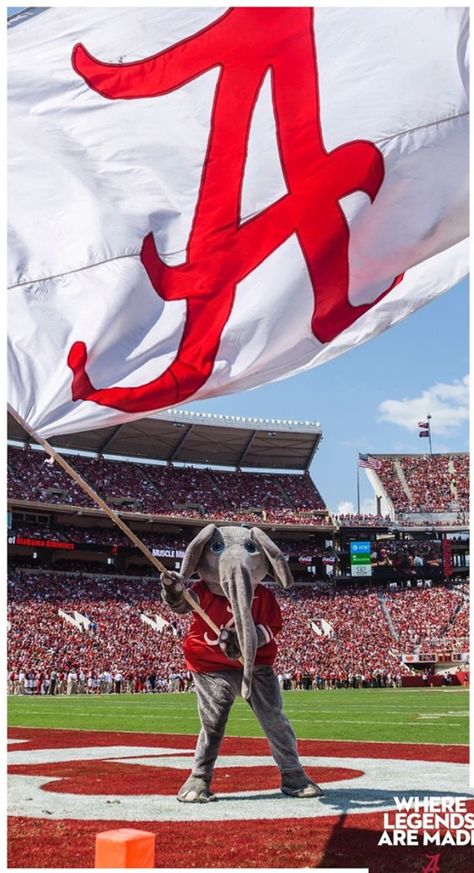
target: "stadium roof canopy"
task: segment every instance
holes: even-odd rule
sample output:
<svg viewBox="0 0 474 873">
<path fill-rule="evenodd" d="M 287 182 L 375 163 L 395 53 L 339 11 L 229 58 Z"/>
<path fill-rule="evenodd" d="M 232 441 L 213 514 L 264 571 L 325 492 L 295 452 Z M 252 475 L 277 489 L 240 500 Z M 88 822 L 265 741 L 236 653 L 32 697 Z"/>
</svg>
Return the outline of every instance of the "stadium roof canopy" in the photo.
<svg viewBox="0 0 474 873">
<path fill-rule="evenodd" d="M 206 414 L 179 410 L 173 410 L 120 425 L 52 437 L 48 440 L 57 449 L 150 459 L 161 461 L 216 466 L 303 471 L 309 468 L 323 435 L 319 423 Z M 8 440 L 24 442 L 33 441 L 9 414 L 8 421 Z"/>
</svg>

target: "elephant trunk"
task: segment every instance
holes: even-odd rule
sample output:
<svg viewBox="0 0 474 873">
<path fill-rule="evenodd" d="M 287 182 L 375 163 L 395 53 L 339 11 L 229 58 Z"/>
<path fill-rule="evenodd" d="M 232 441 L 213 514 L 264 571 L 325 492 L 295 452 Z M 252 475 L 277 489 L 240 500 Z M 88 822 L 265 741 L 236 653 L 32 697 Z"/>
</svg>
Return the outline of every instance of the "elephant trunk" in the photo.
<svg viewBox="0 0 474 873">
<path fill-rule="evenodd" d="M 243 698 L 247 700 L 250 698 L 252 682 L 252 674 L 257 648 L 257 633 L 251 612 L 252 601 L 254 593 L 250 574 L 247 568 L 231 561 L 223 563 L 221 558 L 221 587 L 230 603 L 234 618 L 237 636 L 244 663 L 241 693 Z"/>
</svg>

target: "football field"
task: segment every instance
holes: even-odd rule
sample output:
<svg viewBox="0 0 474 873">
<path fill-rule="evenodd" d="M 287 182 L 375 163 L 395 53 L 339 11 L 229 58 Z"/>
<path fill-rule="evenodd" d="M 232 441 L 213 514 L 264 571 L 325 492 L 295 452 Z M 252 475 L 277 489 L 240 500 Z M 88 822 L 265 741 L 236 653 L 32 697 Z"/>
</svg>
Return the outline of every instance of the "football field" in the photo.
<svg viewBox="0 0 474 873">
<path fill-rule="evenodd" d="M 96 835 L 103 830 L 135 828 L 156 834 L 155 868 L 368 868 L 371 873 L 410 873 L 423 870 L 428 858 L 422 841 L 410 846 L 379 845 L 385 814 L 396 809 L 397 797 L 463 797 L 474 814 L 474 794 L 468 786 L 468 690 L 462 689 L 373 689 L 283 692 L 284 708 L 297 734 L 299 755 L 307 774 L 324 789 L 322 798 L 307 800 L 287 797 L 280 792 L 280 775 L 250 706 L 238 698 L 233 706 L 211 784 L 219 802 L 207 804 L 178 804 L 176 794 L 191 768 L 199 724 L 194 693 L 51 697 L 12 697 L 8 698 L 9 860 L 10 868 L 93 868 Z M 471 845 L 442 845 L 442 873 L 463 873 L 470 868 Z"/>
<path fill-rule="evenodd" d="M 464 689 L 431 689 L 368 689 L 321 691 L 283 691 L 284 709 L 293 726 L 298 738 L 339 740 L 450 744 L 468 744 L 468 691 Z M 8 701 L 9 726 L 180 734 L 198 734 L 199 726 L 195 694 L 190 693 L 88 695 L 52 697 L 10 697 Z M 263 733 L 250 707 L 238 698 L 231 711 L 226 731 L 226 736 L 243 737 L 261 737 Z"/>
</svg>

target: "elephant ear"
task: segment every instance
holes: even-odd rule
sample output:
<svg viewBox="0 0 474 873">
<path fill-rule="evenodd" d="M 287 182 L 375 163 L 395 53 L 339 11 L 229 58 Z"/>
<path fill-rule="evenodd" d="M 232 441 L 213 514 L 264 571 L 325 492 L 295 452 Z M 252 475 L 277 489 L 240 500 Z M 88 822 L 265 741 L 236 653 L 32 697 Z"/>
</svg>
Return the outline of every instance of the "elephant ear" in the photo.
<svg viewBox="0 0 474 873">
<path fill-rule="evenodd" d="M 271 539 L 260 528 L 252 528 L 250 532 L 251 539 L 261 547 L 270 565 L 269 570 L 279 584 L 284 588 L 290 588 L 295 583 L 287 561 L 281 551 Z"/>
<path fill-rule="evenodd" d="M 189 544 L 185 552 L 181 566 L 180 572 L 182 577 L 186 579 L 191 577 L 196 570 L 201 558 L 203 550 L 206 545 L 214 534 L 217 528 L 215 524 L 209 524 L 203 528 L 193 540 Z"/>
</svg>

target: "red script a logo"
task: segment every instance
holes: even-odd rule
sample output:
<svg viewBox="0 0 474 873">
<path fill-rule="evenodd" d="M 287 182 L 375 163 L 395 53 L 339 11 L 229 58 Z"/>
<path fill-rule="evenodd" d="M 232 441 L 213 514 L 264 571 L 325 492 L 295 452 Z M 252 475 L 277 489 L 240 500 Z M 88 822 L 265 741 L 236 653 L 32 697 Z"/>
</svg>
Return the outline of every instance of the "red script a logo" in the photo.
<svg viewBox="0 0 474 873">
<path fill-rule="evenodd" d="M 440 860 L 441 854 L 437 854 L 435 855 L 426 855 L 426 857 L 430 859 L 424 868 L 423 866 L 422 873 L 439 873 L 440 867 Z"/>
<path fill-rule="evenodd" d="M 79 44 L 73 51 L 73 67 L 92 89 L 109 99 L 133 99 L 163 95 L 178 88 L 214 67 L 221 67 L 213 102 L 210 134 L 196 210 L 188 244 L 186 264 L 170 268 L 160 259 L 151 232 L 144 240 L 140 258 L 155 290 L 165 301 L 186 300 L 187 310 L 185 326 L 175 361 L 157 379 L 133 388 L 114 387 L 95 389 L 86 373 L 87 349 L 83 342 L 73 343 L 67 361 L 73 372 L 73 400 L 84 399 L 131 413 L 144 412 L 183 402 L 203 386 L 212 372 L 222 333 L 233 308 L 236 286 L 294 233 L 297 237 L 307 265 L 315 296 L 312 328 L 315 338 L 326 344 L 375 304 L 352 306 L 348 299 L 349 274 L 348 259 L 349 230 L 338 200 L 355 191 L 364 191 L 373 202 L 384 178 L 383 157 L 374 144 L 364 141 L 351 141 L 327 153 L 320 128 L 317 68 L 314 43 L 312 10 L 305 8 L 237 8 L 229 11 L 207 28 L 151 58 L 127 64 L 101 64 Z M 251 117 L 267 71 L 271 71 L 272 94 L 280 158 L 288 193 L 250 220 L 240 225 L 240 203 Z M 389 292 L 394 283 L 377 300 Z"/>
</svg>

